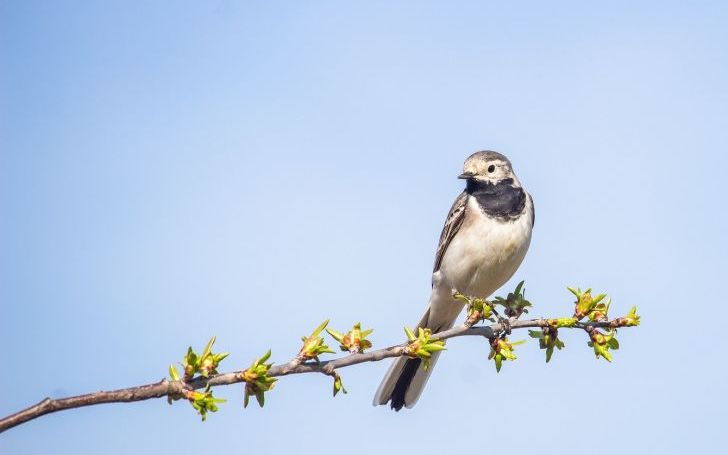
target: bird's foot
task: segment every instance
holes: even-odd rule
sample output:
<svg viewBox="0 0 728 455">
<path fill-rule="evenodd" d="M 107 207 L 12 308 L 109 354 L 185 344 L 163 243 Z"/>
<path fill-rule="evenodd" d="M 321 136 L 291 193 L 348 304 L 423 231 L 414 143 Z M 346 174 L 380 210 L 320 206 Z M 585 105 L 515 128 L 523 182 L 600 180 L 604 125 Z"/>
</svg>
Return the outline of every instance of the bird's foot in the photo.
<svg viewBox="0 0 728 455">
<path fill-rule="evenodd" d="M 506 335 L 510 335 L 511 333 L 511 323 L 509 318 L 498 315 L 497 320 L 498 318 L 498 323 L 500 324 L 502 332 Z"/>
</svg>

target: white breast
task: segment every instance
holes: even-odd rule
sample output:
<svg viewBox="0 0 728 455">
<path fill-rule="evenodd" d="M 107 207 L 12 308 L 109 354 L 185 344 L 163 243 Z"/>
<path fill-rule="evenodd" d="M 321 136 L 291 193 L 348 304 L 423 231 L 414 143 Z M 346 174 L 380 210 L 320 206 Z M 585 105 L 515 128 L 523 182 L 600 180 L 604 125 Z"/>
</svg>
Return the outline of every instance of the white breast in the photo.
<svg viewBox="0 0 728 455">
<path fill-rule="evenodd" d="M 523 260 L 530 244 L 533 223 L 530 197 L 523 214 L 515 220 L 505 221 L 489 217 L 482 212 L 475 198 L 468 197 L 466 218 L 445 252 L 440 269 L 435 275 L 434 284 L 450 292 L 455 289 L 467 295 L 487 298 L 511 278 Z"/>
</svg>

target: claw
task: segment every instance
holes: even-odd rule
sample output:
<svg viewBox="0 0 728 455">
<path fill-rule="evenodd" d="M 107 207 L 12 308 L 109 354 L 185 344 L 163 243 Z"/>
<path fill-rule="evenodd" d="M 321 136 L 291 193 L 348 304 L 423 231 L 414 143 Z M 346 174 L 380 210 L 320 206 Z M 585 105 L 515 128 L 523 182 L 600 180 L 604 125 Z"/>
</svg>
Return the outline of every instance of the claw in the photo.
<svg viewBox="0 0 728 455">
<path fill-rule="evenodd" d="M 511 333 L 511 325 L 510 320 L 511 319 L 500 316 L 498 316 L 498 321 L 501 326 L 503 331 L 505 335 L 510 335 Z"/>
</svg>

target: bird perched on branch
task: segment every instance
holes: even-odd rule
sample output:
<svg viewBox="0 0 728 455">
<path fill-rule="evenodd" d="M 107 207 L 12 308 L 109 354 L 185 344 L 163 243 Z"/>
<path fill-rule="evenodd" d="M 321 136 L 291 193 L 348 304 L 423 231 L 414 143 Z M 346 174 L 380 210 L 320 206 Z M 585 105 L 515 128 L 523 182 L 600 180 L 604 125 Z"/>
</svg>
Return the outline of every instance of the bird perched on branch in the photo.
<svg viewBox="0 0 728 455">
<path fill-rule="evenodd" d="M 529 247 L 535 216 L 533 199 L 522 187 L 512 168 L 511 162 L 502 154 L 492 151 L 479 151 L 467 158 L 460 178 L 466 180 L 466 188 L 456 199 L 446 219 L 436 253 L 432 278 L 432 290 L 428 307 L 416 327 L 428 328 L 435 333 L 451 328 L 463 307 L 463 303 L 453 297 L 454 289 L 468 296 L 487 298 L 511 278 L 523 260 Z M 433 352 L 429 368 L 425 369 L 420 358 L 397 357 L 387 372 L 374 397 L 373 405 L 384 405 L 391 401 L 391 408 L 399 411 L 403 406 L 409 408 L 415 405 L 420 396 L 441 352 Z"/>
</svg>

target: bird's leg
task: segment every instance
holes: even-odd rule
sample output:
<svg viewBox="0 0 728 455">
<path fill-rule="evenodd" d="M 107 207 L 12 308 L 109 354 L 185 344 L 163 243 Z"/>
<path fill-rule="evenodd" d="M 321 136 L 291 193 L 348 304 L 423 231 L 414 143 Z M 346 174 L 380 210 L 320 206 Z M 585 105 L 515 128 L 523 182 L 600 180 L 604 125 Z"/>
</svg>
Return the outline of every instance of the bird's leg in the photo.
<svg viewBox="0 0 728 455">
<path fill-rule="evenodd" d="M 500 324 L 502 333 L 506 335 L 511 335 L 511 327 L 510 318 L 501 316 L 497 310 L 493 307 L 492 309 L 493 313 L 496 317 L 499 324 Z"/>
<path fill-rule="evenodd" d="M 511 327 L 510 318 L 498 316 L 498 320 L 499 324 L 503 327 L 503 331 L 506 335 L 510 335 L 511 333 Z"/>
</svg>

